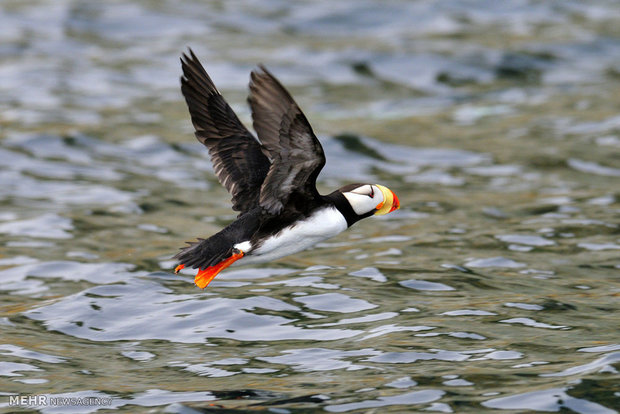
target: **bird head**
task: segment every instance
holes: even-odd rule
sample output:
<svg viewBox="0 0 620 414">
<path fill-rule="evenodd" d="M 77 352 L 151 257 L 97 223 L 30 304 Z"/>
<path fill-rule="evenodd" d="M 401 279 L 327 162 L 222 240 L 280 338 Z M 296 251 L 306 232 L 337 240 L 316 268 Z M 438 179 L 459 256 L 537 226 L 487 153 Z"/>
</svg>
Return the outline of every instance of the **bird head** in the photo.
<svg viewBox="0 0 620 414">
<path fill-rule="evenodd" d="M 398 197 L 389 188 L 376 184 L 351 184 L 339 189 L 346 199 L 355 213 L 362 218 L 374 215 L 383 215 L 399 209 L 400 205 Z"/>
</svg>

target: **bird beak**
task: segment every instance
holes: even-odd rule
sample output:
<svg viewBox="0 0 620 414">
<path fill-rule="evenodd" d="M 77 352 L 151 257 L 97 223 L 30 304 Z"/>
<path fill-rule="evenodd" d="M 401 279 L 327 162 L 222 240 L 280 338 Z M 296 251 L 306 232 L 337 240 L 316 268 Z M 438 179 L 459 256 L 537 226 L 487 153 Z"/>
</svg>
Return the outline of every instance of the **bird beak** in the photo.
<svg viewBox="0 0 620 414">
<path fill-rule="evenodd" d="M 399 198 L 389 189 L 385 187 L 380 185 L 376 185 L 381 191 L 383 195 L 384 201 L 377 205 L 375 215 L 384 215 L 400 208 Z"/>
</svg>

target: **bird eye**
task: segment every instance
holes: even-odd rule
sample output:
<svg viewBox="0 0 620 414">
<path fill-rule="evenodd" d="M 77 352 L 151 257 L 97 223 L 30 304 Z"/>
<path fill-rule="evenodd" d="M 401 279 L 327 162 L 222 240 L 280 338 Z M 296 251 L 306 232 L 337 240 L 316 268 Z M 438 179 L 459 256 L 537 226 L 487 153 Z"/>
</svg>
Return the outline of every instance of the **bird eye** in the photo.
<svg viewBox="0 0 620 414">
<path fill-rule="evenodd" d="M 353 190 L 350 192 L 360 195 L 365 195 L 371 198 L 374 198 L 374 193 L 375 195 L 374 189 L 372 185 L 364 185 Z M 368 189 L 369 187 L 369 191 L 365 191 Z"/>
</svg>

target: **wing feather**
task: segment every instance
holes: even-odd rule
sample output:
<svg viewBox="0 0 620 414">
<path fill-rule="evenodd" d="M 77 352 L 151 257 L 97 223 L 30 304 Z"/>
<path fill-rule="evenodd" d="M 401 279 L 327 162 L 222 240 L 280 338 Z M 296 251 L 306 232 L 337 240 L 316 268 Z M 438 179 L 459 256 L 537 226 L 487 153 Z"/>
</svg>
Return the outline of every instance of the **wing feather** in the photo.
<svg viewBox="0 0 620 414">
<path fill-rule="evenodd" d="M 249 103 L 252 109 L 253 125 L 263 146 L 269 154 L 272 163 L 260 191 L 259 205 L 270 214 L 279 214 L 294 193 L 303 198 L 309 199 L 318 197 L 316 186 L 316 178 L 325 164 L 324 152 L 307 119 L 290 94 L 266 68 L 260 66 L 251 75 Z"/>
<path fill-rule="evenodd" d="M 197 139 L 208 148 L 216 176 L 220 182 L 232 196 L 233 210 L 245 212 L 258 205 L 261 187 L 270 167 L 270 161 L 265 155 L 258 140 L 245 128 L 231 108 L 224 99 L 191 49 L 188 54 L 183 54 L 181 61 L 183 72 L 181 80 L 181 89 L 188 106 Z"/>
</svg>

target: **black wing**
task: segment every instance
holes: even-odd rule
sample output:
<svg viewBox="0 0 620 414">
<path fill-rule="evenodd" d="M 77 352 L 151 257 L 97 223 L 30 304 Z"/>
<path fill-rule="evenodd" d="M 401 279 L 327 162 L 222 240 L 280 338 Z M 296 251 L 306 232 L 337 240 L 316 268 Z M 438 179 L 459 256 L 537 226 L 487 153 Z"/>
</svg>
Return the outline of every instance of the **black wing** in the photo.
<svg viewBox="0 0 620 414">
<path fill-rule="evenodd" d="M 188 106 L 197 139 L 208 148 L 215 172 L 220 182 L 232 196 L 233 210 L 245 212 L 258 205 L 261 186 L 270 167 L 270 161 L 261 150 L 261 145 L 243 125 L 217 89 L 207 73 L 190 48 L 189 55 L 183 54 L 181 61 L 183 73 L 181 80 L 181 89 Z"/>
<path fill-rule="evenodd" d="M 267 150 L 272 161 L 269 171 L 261 187 L 259 203 L 262 208 L 271 214 L 278 214 L 286 204 L 293 192 L 308 199 L 319 197 L 316 188 L 316 178 L 325 164 L 324 151 L 305 116 L 291 96 L 275 77 L 262 66 L 251 74 L 249 103 L 252 109 L 253 125 L 263 146 Z"/>
</svg>

